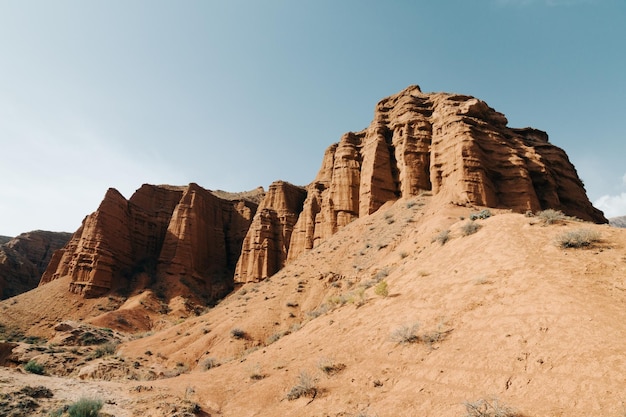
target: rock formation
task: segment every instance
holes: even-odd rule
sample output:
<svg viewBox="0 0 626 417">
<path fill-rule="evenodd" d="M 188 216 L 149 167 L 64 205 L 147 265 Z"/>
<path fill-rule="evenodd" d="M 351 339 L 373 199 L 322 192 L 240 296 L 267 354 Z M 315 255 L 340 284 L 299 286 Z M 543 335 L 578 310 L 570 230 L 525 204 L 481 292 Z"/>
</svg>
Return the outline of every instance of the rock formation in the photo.
<svg viewBox="0 0 626 417">
<path fill-rule="evenodd" d="M 68 233 L 43 231 L 38 230 L 22 234 L 14 238 L 10 238 L 0 245 L 0 299 L 8 298 L 36 287 L 54 252 L 63 247 L 69 240 L 72 234 Z"/>
<path fill-rule="evenodd" d="M 288 259 L 293 259 L 357 217 L 372 213 L 387 201 L 414 196 L 423 191 L 441 195 L 454 203 L 512 209 L 521 212 L 553 208 L 585 220 L 604 223 L 606 219 L 588 200 L 582 183 L 564 151 L 549 143 L 547 133 L 532 128 L 516 129 L 507 127 L 507 118 L 476 98 L 446 93 L 424 93 L 416 86 L 411 86 L 399 93 L 380 101 L 376 107 L 373 121 L 367 129 L 356 133 L 348 133 L 327 149 L 318 176 L 307 188 L 307 198 L 302 212 L 294 229 Z"/>
<path fill-rule="evenodd" d="M 522 212 L 551 208 L 582 219 L 602 223 L 607 222 L 602 213 L 591 205 L 576 171 L 563 150 L 549 143 L 547 133 L 531 128 L 508 128 L 506 117 L 474 97 L 446 93 L 424 93 L 415 85 L 400 92 L 380 101 L 375 108 L 374 119 L 364 131 L 347 133 L 327 149 L 315 180 L 304 189 L 282 182 L 273 183 L 256 213 L 256 204 L 250 197 L 258 198 L 261 193 L 253 192 L 236 197 L 223 192 L 210 192 L 194 184 L 187 187 L 144 186 L 127 202 L 115 189 L 109 191 L 97 212 L 87 217 L 66 248 L 54 257 L 42 280 L 42 284 L 61 276 L 72 275 L 71 291 L 94 296 L 119 287 L 141 288 L 155 283 L 175 294 L 182 286 L 213 299 L 237 282 L 249 282 L 269 277 L 283 266 L 357 218 L 374 212 L 387 202 L 428 192 L 443 201 L 456 204 L 506 208 Z"/>
<path fill-rule="evenodd" d="M 234 281 L 243 283 L 266 278 L 277 272 L 285 265 L 293 228 L 301 211 L 306 194 L 304 188 L 295 186 L 283 181 L 277 181 L 270 185 L 269 189 L 256 214 L 244 240 L 240 258 L 237 264 Z"/>
<path fill-rule="evenodd" d="M 127 201 L 116 189 L 109 189 L 97 211 L 86 217 L 81 226 L 64 249 L 56 253 L 42 278 L 40 285 L 64 276 L 72 276 L 70 291 L 89 297 L 100 295 L 114 289 L 141 289 L 152 286 L 165 296 L 179 295 L 181 291 L 210 299 L 220 296 L 232 288 L 232 277 L 243 239 L 256 210 L 256 204 L 246 200 L 228 200 L 219 198 L 196 184 L 184 187 L 144 185 Z"/>
</svg>

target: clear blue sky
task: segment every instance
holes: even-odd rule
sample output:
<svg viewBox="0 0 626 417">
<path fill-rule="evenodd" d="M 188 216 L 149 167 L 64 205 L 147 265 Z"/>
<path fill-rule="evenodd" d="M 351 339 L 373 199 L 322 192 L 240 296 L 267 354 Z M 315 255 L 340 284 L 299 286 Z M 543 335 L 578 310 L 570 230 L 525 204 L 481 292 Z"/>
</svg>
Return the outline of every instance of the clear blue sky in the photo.
<svg viewBox="0 0 626 417">
<path fill-rule="evenodd" d="M 507 115 L 511 127 L 532 126 L 549 132 L 551 142 L 565 149 L 584 181 L 590 198 L 611 216 L 626 212 L 626 0 L 383 0 L 146 1 L 96 0 L 0 0 L 0 235 L 12 235 L 35 229 L 75 231 L 85 216 L 96 209 L 108 187 L 115 187 L 127 197 L 143 183 L 198 184 L 210 189 L 240 191 L 268 185 L 279 178 L 302 186 L 312 181 L 321 163 L 324 149 L 348 131 L 360 131 L 370 123 L 376 102 L 414 83 L 426 91 L 448 91 L 476 96 Z"/>
</svg>

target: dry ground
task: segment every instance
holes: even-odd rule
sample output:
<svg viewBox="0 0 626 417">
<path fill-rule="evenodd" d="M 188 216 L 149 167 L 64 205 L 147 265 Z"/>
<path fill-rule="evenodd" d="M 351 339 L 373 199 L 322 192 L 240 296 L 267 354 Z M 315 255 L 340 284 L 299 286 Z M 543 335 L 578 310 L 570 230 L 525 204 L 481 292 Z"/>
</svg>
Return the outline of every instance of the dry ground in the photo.
<svg viewBox="0 0 626 417">
<path fill-rule="evenodd" d="M 79 369 L 62 379 L 1 370 L 0 385 L 1 392 L 13 392 L 19 384 L 49 386 L 57 399 L 70 400 L 81 386 L 111 403 L 104 411 L 117 416 L 158 416 L 185 413 L 216 416 L 465 416 L 465 402 L 495 398 L 526 416 L 623 416 L 626 409 L 626 234 L 625 230 L 568 220 L 544 226 L 538 218 L 494 210 L 492 217 L 475 221 L 481 226 L 474 234 L 463 236 L 468 216 L 481 209 L 442 204 L 433 197 L 422 197 L 388 204 L 372 215 L 359 219 L 264 282 L 246 284 L 203 315 L 174 321 L 171 316 L 161 323 L 147 311 L 155 331 L 119 345 L 113 357 L 101 358 L 84 365 L 101 368 L 99 372 L 82 372 L 83 378 L 101 378 L 78 381 Z M 101 326 L 115 328 L 114 312 L 99 312 L 96 301 L 69 297 L 63 308 L 59 306 L 49 291 L 38 290 L 0 303 L 1 321 L 26 330 L 33 335 L 54 336 L 53 325 L 62 318 L 86 319 Z M 601 240 L 583 249 L 563 249 L 554 242 L 562 233 L 583 228 L 598 232 Z M 313 382 L 302 398 L 289 400 L 304 371 Z M 376 294 L 381 281 L 388 283 L 388 296 Z M 104 381 L 108 370 L 128 369 L 114 374 L 113 382 Z M 140 303 L 128 301 L 126 306 L 137 315 Z M 448 240 L 442 245 L 444 231 L 449 231 Z M 119 362 L 134 366 L 120 369 Z"/>
</svg>

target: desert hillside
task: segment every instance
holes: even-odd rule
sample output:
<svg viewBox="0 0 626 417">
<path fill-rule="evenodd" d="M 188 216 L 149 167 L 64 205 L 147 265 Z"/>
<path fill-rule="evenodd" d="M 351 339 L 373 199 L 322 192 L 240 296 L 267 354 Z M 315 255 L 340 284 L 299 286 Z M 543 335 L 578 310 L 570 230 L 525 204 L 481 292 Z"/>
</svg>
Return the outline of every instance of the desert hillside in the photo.
<svg viewBox="0 0 626 417">
<path fill-rule="evenodd" d="M 0 302 L 0 396 L 0 415 L 68 415 L 68 406 L 84 396 L 101 405 L 101 416 L 416 416 L 623 416 L 625 407 L 626 361 L 626 231 L 608 225 L 604 215 L 592 206 L 566 153 L 549 142 L 547 133 L 531 128 L 511 129 L 505 116 L 474 97 L 445 93 L 424 93 L 415 85 L 377 103 L 372 124 L 362 131 L 347 133 L 325 151 L 317 177 L 305 188 L 282 181 L 245 193 L 214 192 L 195 184 L 179 186 L 143 184 L 129 200 L 112 188 L 63 248 L 53 255 L 37 288 Z"/>
<path fill-rule="evenodd" d="M 116 379 L 119 385 L 102 385 L 98 395 L 126 405 L 114 415 L 165 415 L 169 405 L 195 403 L 206 415 L 409 416 L 420 414 L 443 416 L 465 415 L 464 402 L 494 398 L 528 416 L 622 415 L 626 326 L 626 236 L 622 230 L 573 220 L 559 220 L 549 225 L 539 216 L 530 217 L 505 211 L 492 211 L 492 216 L 469 223 L 483 208 L 442 205 L 435 197 L 423 196 L 386 205 L 372 215 L 358 219 L 266 281 L 244 285 L 206 313 L 183 320 L 169 328 L 118 344 L 115 354 L 86 363 L 69 376 L 87 379 Z M 599 241 L 582 248 L 562 248 L 558 241 L 567 233 L 583 229 L 597 232 Z M 20 353 L 55 370 L 54 357 L 63 357 L 63 347 L 52 348 Z M 303 372 L 312 378 L 315 390 L 299 399 L 287 399 Z M 28 308 L 23 303 L 33 304 L 35 291 L 1 303 L 4 314 Z M 27 385 L 24 374 L 4 369 L 2 374 Z M 387 283 L 387 294 L 381 290 L 381 282 Z"/>
</svg>

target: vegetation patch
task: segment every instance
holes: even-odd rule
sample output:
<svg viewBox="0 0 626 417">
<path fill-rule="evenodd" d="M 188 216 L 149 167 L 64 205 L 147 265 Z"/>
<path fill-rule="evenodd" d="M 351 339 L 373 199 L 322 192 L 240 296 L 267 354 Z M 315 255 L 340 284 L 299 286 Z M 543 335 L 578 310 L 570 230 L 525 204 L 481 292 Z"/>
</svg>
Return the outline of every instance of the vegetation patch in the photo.
<svg viewBox="0 0 626 417">
<path fill-rule="evenodd" d="M 31 360 L 24 366 L 24 370 L 30 373 L 41 375 L 45 373 L 44 367 L 43 365 L 38 363 L 34 360 Z"/>
<path fill-rule="evenodd" d="M 247 333 L 243 330 L 239 328 L 233 328 L 230 333 L 233 338 L 238 339 L 246 339 L 247 337 Z"/>
<path fill-rule="evenodd" d="M 418 333 L 419 327 L 419 323 L 416 323 L 412 325 L 404 325 L 394 330 L 391 335 L 391 340 L 397 343 L 402 344 L 411 343 L 415 343 L 419 341 Z"/>
<path fill-rule="evenodd" d="M 420 326 L 418 322 L 412 325 L 403 325 L 393 331 L 391 335 L 391 340 L 399 344 L 422 343 L 430 347 L 446 338 L 448 334 L 452 332 L 452 329 L 443 331 L 441 330 L 437 330 L 426 332 L 420 334 L 419 331 Z"/>
<path fill-rule="evenodd" d="M 318 363 L 318 368 L 327 375 L 330 376 L 334 375 L 340 372 L 346 368 L 346 365 L 342 363 L 338 363 L 333 360 L 329 358 L 321 358 Z"/>
<path fill-rule="evenodd" d="M 594 243 L 600 241 L 600 233 L 596 231 L 588 229 L 583 228 L 566 232 L 558 236 L 556 240 L 557 244 L 562 248 L 581 248 L 590 246 Z"/>
<path fill-rule="evenodd" d="M 480 400 L 465 403 L 466 411 L 465 417 L 522 417 L 522 416 L 509 407 L 500 404 L 497 399 L 490 400 L 480 399 Z"/>
<path fill-rule="evenodd" d="M 467 222 L 461 227 L 462 236 L 468 236 L 473 234 L 477 232 L 482 226 L 478 223 L 475 221 L 471 220 Z"/>
<path fill-rule="evenodd" d="M 389 294 L 389 290 L 387 282 L 383 280 L 378 283 L 374 289 L 375 294 L 380 296 L 383 297 L 387 297 Z"/>
<path fill-rule="evenodd" d="M 287 394 L 286 397 L 289 401 L 297 399 L 301 397 L 308 397 L 315 398 L 318 391 L 315 378 L 305 371 L 301 371 L 296 383 L 290 390 Z"/>
<path fill-rule="evenodd" d="M 207 370 L 220 366 L 220 362 L 215 358 L 211 357 L 205 359 L 202 363 L 202 369 Z"/>
<path fill-rule="evenodd" d="M 443 230 L 431 241 L 434 242 L 438 242 L 439 244 L 443 246 L 450 238 L 450 230 Z"/>
<path fill-rule="evenodd" d="M 70 417 L 97 417 L 100 411 L 103 406 L 103 401 L 98 399 L 82 398 L 68 407 L 67 411 Z"/>
<path fill-rule="evenodd" d="M 492 215 L 491 211 L 489 209 L 485 209 L 478 212 L 471 213 L 469 216 L 469 219 L 472 220 L 485 219 L 491 217 Z"/>
</svg>

